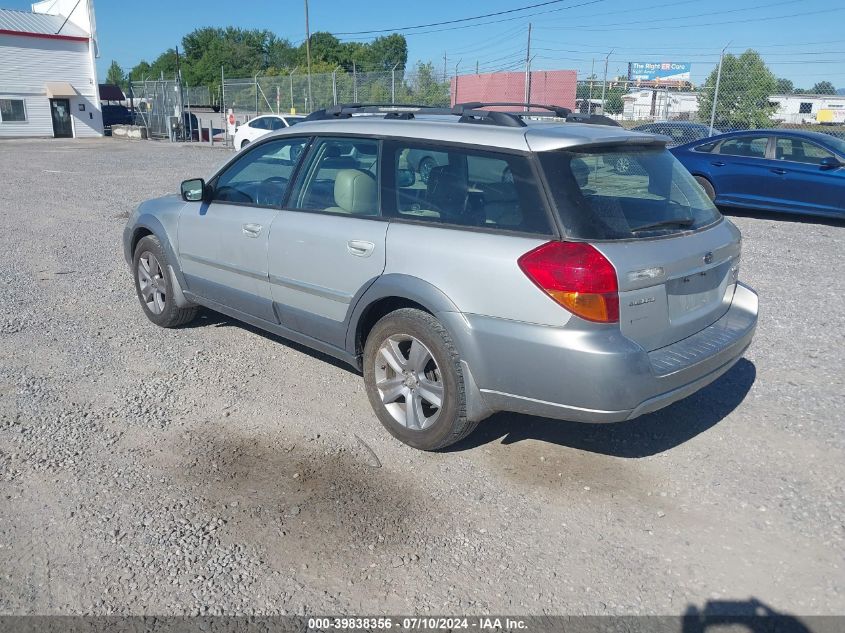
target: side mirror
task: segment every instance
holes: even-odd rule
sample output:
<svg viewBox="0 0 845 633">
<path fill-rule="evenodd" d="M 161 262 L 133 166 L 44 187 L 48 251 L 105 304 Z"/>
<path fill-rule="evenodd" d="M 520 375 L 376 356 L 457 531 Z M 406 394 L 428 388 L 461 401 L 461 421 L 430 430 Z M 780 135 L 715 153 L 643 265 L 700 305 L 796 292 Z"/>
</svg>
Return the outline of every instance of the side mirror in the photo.
<svg viewBox="0 0 845 633">
<path fill-rule="evenodd" d="M 407 187 L 411 186 L 415 183 L 416 179 L 415 172 L 409 169 L 399 169 L 397 175 L 397 187 Z"/>
<path fill-rule="evenodd" d="M 199 202 L 205 200 L 206 185 L 204 180 L 200 178 L 186 180 L 181 183 L 181 194 L 184 201 L 189 202 Z"/>
<path fill-rule="evenodd" d="M 842 163 L 835 157 L 829 156 L 822 159 L 820 163 L 820 167 L 825 170 L 834 169 L 842 167 Z"/>
</svg>

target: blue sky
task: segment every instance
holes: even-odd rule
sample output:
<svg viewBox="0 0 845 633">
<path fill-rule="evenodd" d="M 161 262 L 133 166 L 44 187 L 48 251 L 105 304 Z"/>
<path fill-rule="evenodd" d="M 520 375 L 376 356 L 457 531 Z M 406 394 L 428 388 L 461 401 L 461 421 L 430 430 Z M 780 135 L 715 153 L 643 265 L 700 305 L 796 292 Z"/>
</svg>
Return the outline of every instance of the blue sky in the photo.
<svg viewBox="0 0 845 633">
<path fill-rule="evenodd" d="M 533 23 L 533 69 L 575 69 L 586 77 L 595 58 L 596 73 L 601 77 L 605 55 L 611 50 L 609 75 L 626 74 L 628 61 L 692 61 L 693 80 L 700 83 L 713 67 L 723 46 L 731 43 L 730 52 L 738 52 L 750 47 L 758 50 L 776 75 L 791 79 L 801 88 L 827 78 L 840 88 L 845 84 L 845 2 L 838 0 L 567 0 L 532 9 L 470 22 L 404 32 L 408 40 L 410 61 L 430 60 L 442 69 L 444 51 L 449 74 L 475 71 L 476 61 L 481 70 L 523 69 L 528 23 Z M 206 0 L 200 3 L 158 0 L 135 2 L 101 0 L 95 3 L 101 49 L 100 72 L 102 76 L 113 58 L 128 69 L 142 59 L 150 61 L 166 48 L 179 44 L 182 36 L 197 27 L 234 25 L 246 28 L 267 28 L 296 43 L 304 38 L 304 13 L 302 0 Z M 310 0 L 311 31 L 347 32 L 394 28 L 463 18 L 536 4 L 543 0 L 487 0 L 481 4 L 438 0 L 423 2 Z M 29 9 L 29 3 L 19 0 L 0 0 L 4 8 Z M 371 34 L 341 37 L 367 39 Z"/>
</svg>

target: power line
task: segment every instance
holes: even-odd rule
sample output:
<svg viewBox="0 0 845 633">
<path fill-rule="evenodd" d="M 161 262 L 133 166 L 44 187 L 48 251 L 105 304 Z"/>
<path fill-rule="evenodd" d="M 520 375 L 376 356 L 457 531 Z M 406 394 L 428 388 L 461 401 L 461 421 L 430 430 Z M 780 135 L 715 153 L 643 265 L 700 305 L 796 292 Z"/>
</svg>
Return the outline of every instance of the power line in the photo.
<svg viewBox="0 0 845 633">
<path fill-rule="evenodd" d="M 608 0 L 588 0 L 579 4 L 523 15 L 515 17 L 505 18 L 460 26 L 455 26 L 438 29 L 433 29 L 408 33 L 404 33 L 405 37 L 427 34 L 478 27 L 479 26 L 484 26 L 517 20 L 522 20 L 530 17 L 568 10 L 596 4 Z M 339 38 L 343 41 L 369 41 L 376 38 L 372 37 L 366 38 Z"/>
<path fill-rule="evenodd" d="M 672 26 L 673 29 L 696 28 L 711 26 L 731 25 L 744 23 L 769 21 L 799 17 L 804 17 L 821 14 L 829 14 L 836 11 L 844 11 L 845 7 L 824 9 L 812 12 L 804 12 L 785 15 L 764 17 L 756 17 L 747 19 L 705 23 L 691 24 L 683 24 Z M 605 25 L 574 25 L 567 27 L 541 27 L 541 28 L 557 30 L 555 29 L 566 28 L 577 29 L 581 31 L 610 32 L 617 31 L 627 31 L 630 27 L 616 28 L 594 28 L 592 27 L 612 26 L 612 24 Z M 663 30 L 667 28 L 665 24 L 664 26 L 642 27 L 636 29 L 640 31 L 647 30 Z"/>
<path fill-rule="evenodd" d="M 749 11 L 755 11 L 761 9 L 768 9 L 785 5 L 796 4 L 805 0 L 781 0 L 780 2 L 768 3 L 762 5 L 712 12 L 662 18 L 651 18 L 640 20 L 600 24 L 579 24 L 563 26 L 559 27 L 555 26 L 548 26 L 543 28 L 550 30 L 567 29 L 594 26 L 615 26 L 639 24 L 650 24 L 656 22 L 662 22 L 683 20 L 687 20 L 695 18 Z"/>
<path fill-rule="evenodd" d="M 440 26 L 499 16 L 555 4 L 570 0 L 548 0 L 548 1 L 507 10 L 501 11 L 470 17 L 419 25 L 385 29 L 372 30 L 353 32 L 340 32 L 334 34 L 336 35 L 363 35 L 389 32 L 393 33 L 395 32 Z"/>
</svg>

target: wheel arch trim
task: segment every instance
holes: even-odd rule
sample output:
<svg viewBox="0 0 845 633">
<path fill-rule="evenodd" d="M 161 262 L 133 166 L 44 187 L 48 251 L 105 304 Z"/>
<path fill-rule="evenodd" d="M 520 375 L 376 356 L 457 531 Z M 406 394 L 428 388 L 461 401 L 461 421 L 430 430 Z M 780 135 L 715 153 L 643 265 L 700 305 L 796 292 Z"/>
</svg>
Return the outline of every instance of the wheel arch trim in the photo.
<svg viewBox="0 0 845 633">
<path fill-rule="evenodd" d="M 182 289 L 185 285 L 183 274 L 168 234 L 160 220 L 152 214 L 143 214 L 137 219 L 132 228 L 125 245 L 127 261 L 131 263 L 134 258 L 134 250 L 140 240 L 147 235 L 152 235 L 157 238 L 165 251 L 174 299 L 176 306 L 182 308 L 195 305 L 184 296 Z"/>
<path fill-rule="evenodd" d="M 377 278 L 352 306 L 348 322 L 345 345 L 348 352 L 352 354 L 357 354 L 357 338 L 362 320 L 373 305 L 382 300 L 394 298 L 408 301 L 418 304 L 436 316 L 440 312 L 459 312 L 458 308 L 445 293 L 432 284 L 420 278 L 409 275 L 394 273 L 388 273 Z"/>
</svg>

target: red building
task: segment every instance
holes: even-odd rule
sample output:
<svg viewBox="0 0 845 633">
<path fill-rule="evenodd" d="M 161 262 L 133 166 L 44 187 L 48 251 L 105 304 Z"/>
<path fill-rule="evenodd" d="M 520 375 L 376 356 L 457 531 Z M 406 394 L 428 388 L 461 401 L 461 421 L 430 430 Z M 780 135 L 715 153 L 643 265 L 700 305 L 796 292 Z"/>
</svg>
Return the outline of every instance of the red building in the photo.
<svg viewBox="0 0 845 633">
<path fill-rule="evenodd" d="M 487 102 L 524 102 L 526 93 L 525 81 L 527 75 L 523 72 L 500 72 L 484 74 L 456 76 L 451 81 L 450 92 L 452 106 L 456 103 L 476 101 Z M 572 70 L 555 70 L 551 71 L 534 71 L 530 73 L 529 100 L 534 103 L 559 105 L 575 110 L 576 104 L 577 71 Z"/>
</svg>

